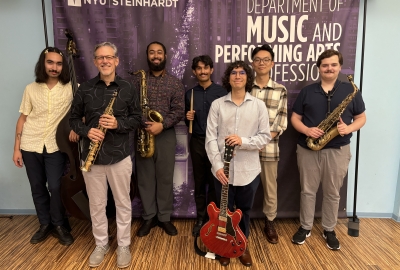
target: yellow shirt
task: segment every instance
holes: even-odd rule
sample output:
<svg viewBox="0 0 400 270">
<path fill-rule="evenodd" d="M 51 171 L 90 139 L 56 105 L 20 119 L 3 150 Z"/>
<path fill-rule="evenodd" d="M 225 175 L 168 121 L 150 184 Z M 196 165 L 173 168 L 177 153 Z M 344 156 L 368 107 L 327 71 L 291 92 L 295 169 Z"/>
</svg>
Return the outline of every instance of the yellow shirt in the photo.
<svg viewBox="0 0 400 270">
<path fill-rule="evenodd" d="M 45 83 L 38 83 L 34 82 L 26 86 L 23 96 L 19 112 L 27 116 L 26 121 L 23 127 L 21 139 L 20 149 L 31 152 L 42 153 L 45 145 L 47 153 L 52 153 L 58 151 L 59 149 L 56 142 L 56 131 L 59 123 L 69 110 L 73 99 L 71 83 L 63 85 L 59 82 L 50 90 Z"/>
</svg>

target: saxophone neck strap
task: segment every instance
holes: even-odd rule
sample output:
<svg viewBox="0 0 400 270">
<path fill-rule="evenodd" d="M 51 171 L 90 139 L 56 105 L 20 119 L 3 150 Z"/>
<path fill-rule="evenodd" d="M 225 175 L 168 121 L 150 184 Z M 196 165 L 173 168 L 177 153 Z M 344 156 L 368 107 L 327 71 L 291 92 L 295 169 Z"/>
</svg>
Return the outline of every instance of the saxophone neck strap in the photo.
<svg viewBox="0 0 400 270">
<path fill-rule="evenodd" d="M 324 90 L 322 87 L 322 83 L 321 81 L 319 85 L 321 89 L 321 90 L 325 95 L 327 98 L 327 110 L 326 117 L 328 117 L 330 115 L 331 111 L 331 106 L 330 108 L 332 98 L 335 93 L 339 87 L 342 82 L 340 80 L 336 80 L 336 81 L 332 89 L 326 92 Z"/>
</svg>

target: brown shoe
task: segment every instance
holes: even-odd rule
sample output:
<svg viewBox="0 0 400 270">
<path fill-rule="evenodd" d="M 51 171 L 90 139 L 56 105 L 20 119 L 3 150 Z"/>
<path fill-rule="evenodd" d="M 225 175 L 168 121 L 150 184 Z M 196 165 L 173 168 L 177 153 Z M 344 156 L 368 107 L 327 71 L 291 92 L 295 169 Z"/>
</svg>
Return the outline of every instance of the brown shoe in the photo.
<svg viewBox="0 0 400 270">
<path fill-rule="evenodd" d="M 267 241 L 273 244 L 277 244 L 278 242 L 278 235 L 275 228 L 274 223 L 274 221 L 269 221 L 266 217 L 265 220 L 265 226 L 264 231 L 266 235 Z"/>
<path fill-rule="evenodd" d="M 219 261 L 222 266 L 226 266 L 229 265 L 230 262 L 230 258 L 222 257 L 221 258 L 220 256 Z"/>
<path fill-rule="evenodd" d="M 252 266 L 252 259 L 248 249 L 246 249 L 242 256 L 239 257 L 240 262 L 245 266 L 248 267 Z"/>
</svg>

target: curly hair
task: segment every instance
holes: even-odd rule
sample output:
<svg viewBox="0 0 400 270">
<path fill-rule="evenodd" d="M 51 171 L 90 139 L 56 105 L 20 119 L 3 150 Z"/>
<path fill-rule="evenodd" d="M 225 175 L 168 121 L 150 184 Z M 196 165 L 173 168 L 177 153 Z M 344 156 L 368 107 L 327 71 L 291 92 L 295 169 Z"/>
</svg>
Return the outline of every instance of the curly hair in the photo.
<svg viewBox="0 0 400 270">
<path fill-rule="evenodd" d="M 246 92 L 251 92 L 252 87 L 254 80 L 254 76 L 253 71 L 248 64 L 247 64 L 243 61 L 236 61 L 228 65 L 227 69 L 225 70 L 224 75 L 222 78 L 222 83 L 224 88 L 229 92 L 231 92 L 232 88 L 229 82 L 232 70 L 236 68 L 240 68 L 241 67 L 246 72 L 247 78 L 246 84 L 245 87 Z"/>
<path fill-rule="evenodd" d="M 36 77 L 35 81 L 38 83 L 46 83 L 48 79 L 48 76 L 46 72 L 45 63 L 45 55 L 49 52 L 59 53 L 62 58 L 62 69 L 60 74 L 58 78 L 59 78 L 59 82 L 63 84 L 63 85 L 67 84 L 70 80 L 70 78 L 69 67 L 66 59 L 64 55 L 58 48 L 54 47 L 45 47 L 47 48 L 43 49 L 36 64 L 35 69 L 35 77 Z"/>
</svg>

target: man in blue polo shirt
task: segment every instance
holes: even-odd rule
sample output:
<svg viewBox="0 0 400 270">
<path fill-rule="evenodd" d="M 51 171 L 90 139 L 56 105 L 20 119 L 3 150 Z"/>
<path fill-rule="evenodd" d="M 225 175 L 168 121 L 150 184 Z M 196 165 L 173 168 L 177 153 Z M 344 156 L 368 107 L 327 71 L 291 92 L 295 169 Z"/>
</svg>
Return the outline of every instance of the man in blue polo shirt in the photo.
<svg viewBox="0 0 400 270">
<path fill-rule="evenodd" d="M 346 174 L 351 156 L 350 149 L 350 140 L 352 133 L 360 129 L 366 123 L 365 106 L 360 92 L 358 92 L 347 106 L 337 123 L 337 128 L 340 135 L 335 137 L 320 150 L 314 151 L 307 146 L 306 138 L 317 139 L 327 132 L 317 127 L 348 95 L 354 92 L 354 87 L 349 83 L 342 82 L 337 79 L 343 63 L 343 58 L 340 52 L 333 50 L 327 50 L 320 55 L 317 61 L 321 81 L 310 85 L 302 89 L 293 106 L 291 121 L 295 129 L 301 133 L 298 140 L 297 151 L 297 158 L 300 175 L 301 194 L 300 199 L 300 229 L 293 235 L 292 242 L 296 244 L 303 244 L 306 238 L 310 236 L 314 218 L 316 193 L 321 182 L 323 191 L 322 216 L 323 237 L 326 239 L 328 248 L 335 251 L 341 247 L 334 231 L 337 221 L 340 196 L 339 192 Z"/>
</svg>

